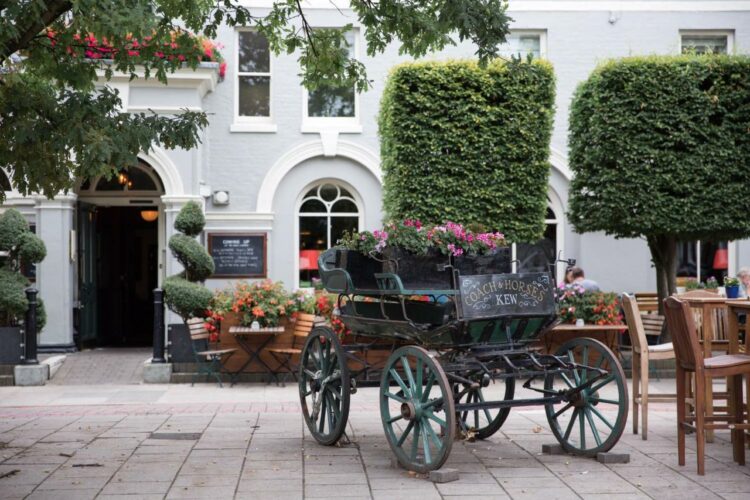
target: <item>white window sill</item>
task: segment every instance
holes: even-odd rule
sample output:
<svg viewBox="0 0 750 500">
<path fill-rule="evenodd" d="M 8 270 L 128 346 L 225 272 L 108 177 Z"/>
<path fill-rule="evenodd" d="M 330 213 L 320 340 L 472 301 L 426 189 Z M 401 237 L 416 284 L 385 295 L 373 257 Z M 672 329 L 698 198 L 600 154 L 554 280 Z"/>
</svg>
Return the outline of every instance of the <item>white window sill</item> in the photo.
<svg viewBox="0 0 750 500">
<path fill-rule="evenodd" d="M 303 122 L 301 126 L 301 133 L 311 133 L 332 132 L 336 132 L 342 134 L 358 134 L 362 133 L 363 129 L 362 125 L 358 123 L 347 123 Z"/>
<path fill-rule="evenodd" d="M 230 125 L 230 133 L 276 133 L 278 126 L 274 123 L 249 123 L 235 122 Z"/>
</svg>

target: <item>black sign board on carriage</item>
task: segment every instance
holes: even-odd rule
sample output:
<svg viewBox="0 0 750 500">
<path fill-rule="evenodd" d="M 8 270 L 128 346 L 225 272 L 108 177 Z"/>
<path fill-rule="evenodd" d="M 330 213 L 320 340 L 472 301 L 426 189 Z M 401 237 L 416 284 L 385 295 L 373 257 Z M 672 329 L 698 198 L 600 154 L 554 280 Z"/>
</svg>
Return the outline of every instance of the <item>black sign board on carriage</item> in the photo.
<svg viewBox="0 0 750 500">
<path fill-rule="evenodd" d="M 494 318 L 506 316 L 516 316 L 537 317 L 549 315 L 555 312 L 554 283 L 548 273 L 523 273 L 521 274 L 496 274 L 459 276 L 459 283 L 461 314 L 464 319 L 471 319 Z"/>
<path fill-rule="evenodd" d="M 267 261 L 266 254 L 266 233 L 209 233 L 207 237 L 209 253 L 214 260 L 215 270 L 212 278 L 266 278 Z"/>
</svg>

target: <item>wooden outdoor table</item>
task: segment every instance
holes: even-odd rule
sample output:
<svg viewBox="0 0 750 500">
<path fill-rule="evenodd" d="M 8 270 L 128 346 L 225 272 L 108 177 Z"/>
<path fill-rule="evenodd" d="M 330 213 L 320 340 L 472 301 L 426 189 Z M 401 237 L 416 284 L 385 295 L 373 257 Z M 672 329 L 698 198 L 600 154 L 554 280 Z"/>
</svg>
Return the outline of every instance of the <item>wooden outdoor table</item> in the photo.
<svg viewBox="0 0 750 500">
<path fill-rule="evenodd" d="M 702 317 L 702 341 L 704 358 L 712 357 L 714 347 L 720 344 L 726 344 L 726 339 L 717 339 L 716 334 L 714 320 L 714 311 L 727 309 L 727 299 L 717 294 L 707 292 L 699 291 L 697 292 L 688 292 L 681 295 L 677 295 L 677 298 L 686 302 L 694 309 L 701 311 Z M 721 409 L 723 408 L 714 406 L 714 393 L 712 384 L 706 384 L 706 414 L 708 418 L 713 415 L 715 409 Z M 713 442 L 714 430 L 706 430 L 706 442 Z M 731 395 L 731 380 L 727 380 L 727 393 Z M 728 395 L 726 398 L 729 401 Z"/>
<path fill-rule="evenodd" d="M 277 376 L 269 366 L 261 359 L 260 354 L 274 337 L 284 333 L 284 327 L 262 328 L 257 330 L 253 330 L 247 327 L 232 326 L 229 331 L 235 338 L 238 345 L 249 355 L 248 359 L 239 369 L 232 373 L 232 384 L 234 384 L 236 377 L 240 374 L 255 360 L 262 365 L 264 369 L 275 382 L 279 386 L 279 381 Z M 261 343 L 253 342 L 254 339 L 262 339 Z"/>
<path fill-rule="evenodd" d="M 587 324 L 580 326 L 573 324 L 558 324 L 544 334 L 542 341 L 548 353 L 555 353 L 558 347 L 565 342 L 574 338 L 590 337 L 601 341 L 611 349 L 616 356 L 618 356 L 619 335 L 623 332 L 627 330 L 627 325 L 599 325 Z"/>
<path fill-rule="evenodd" d="M 738 319 L 738 315 L 743 313 L 750 317 L 750 299 L 726 299 L 728 323 L 727 334 L 729 342 L 729 346 L 728 350 L 729 354 L 736 354 L 741 352 L 745 354 L 750 353 L 750 336 L 747 332 L 747 325 L 742 325 L 745 332 L 744 345 L 740 345 L 740 325 Z M 746 391 L 746 395 L 747 415 L 750 415 L 750 384 L 747 384 Z"/>
</svg>

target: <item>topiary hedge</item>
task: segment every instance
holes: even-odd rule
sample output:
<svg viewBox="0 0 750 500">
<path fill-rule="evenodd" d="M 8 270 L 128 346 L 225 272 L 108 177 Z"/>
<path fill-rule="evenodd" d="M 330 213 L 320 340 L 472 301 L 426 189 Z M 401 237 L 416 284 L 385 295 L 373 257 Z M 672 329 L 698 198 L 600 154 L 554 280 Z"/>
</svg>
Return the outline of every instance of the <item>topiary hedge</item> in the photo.
<svg viewBox="0 0 750 500">
<path fill-rule="evenodd" d="M 574 174 L 570 187 L 570 220 L 578 232 L 603 231 L 616 237 L 642 237 L 647 240 L 657 272 L 657 286 L 661 298 L 675 292 L 676 247 L 678 240 L 733 240 L 750 236 L 750 199 L 747 188 L 750 183 L 750 58 L 745 56 L 683 56 L 636 57 L 607 62 L 599 66 L 577 90 L 572 103 L 570 119 L 570 164 Z"/>
<path fill-rule="evenodd" d="M 389 219 L 417 218 L 426 223 L 440 223 L 446 220 L 467 224 L 482 224 L 486 229 L 501 230 L 510 241 L 535 241 L 543 235 L 549 170 L 548 159 L 554 109 L 554 75 L 551 65 L 544 61 L 497 60 L 483 68 L 473 61 L 419 62 L 401 64 L 392 70 L 382 98 L 379 120 L 382 166 L 384 177 L 384 209 Z"/>
<path fill-rule="evenodd" d="M 175 229 L 184 234 L 174 234 L 169 241 L 169 247 L 175 257 L 184 266 L 184 272 L 168 277 L 164 282 L 165 301 L 168 307 L 185 321 L 193 317 L 204 317 L 213 293 L 201 284 L 207 278 L 215 271 L 214 262 L 208 253 L 195 238 L 202 231 L 205 224 L 205 218 L 200 206 L 195 202 L 189 202 L 181 210 L 175 220 Z"/>
<path fill-rule="evenodd" d="M 0 217 L 0 251 L 8 253 L 0 265 L 0 326 L 12 326 L 17 324 L 23 319 L 28 307 L 28 302 L 25 291 L 32 283 L 20 273 L 22 264 L 35 264 L 40 262 L 46 257 L 46 248 L 43 241 L 30 231 L 28 224 L 21 213 L 14 209 L 7 209 Z M 37 327 L 40 332 L 46 323 L 46 315 L 43 302 L 38 298 L 37 315 Z"/>
</svg>

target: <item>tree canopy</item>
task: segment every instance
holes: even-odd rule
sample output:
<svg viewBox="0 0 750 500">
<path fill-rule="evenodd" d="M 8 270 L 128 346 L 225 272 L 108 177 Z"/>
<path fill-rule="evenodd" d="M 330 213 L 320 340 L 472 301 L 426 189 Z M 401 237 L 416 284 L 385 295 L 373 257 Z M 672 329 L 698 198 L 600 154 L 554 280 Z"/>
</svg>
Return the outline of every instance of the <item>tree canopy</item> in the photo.
<svg viewBox="0 0 750 500">
<path fill-rule="evenodd" d="M 108 87 L 95 91 L 98 69 L 108 80 L 115 72 L 167 81 L 168 74 L 186 66 L 194 69 L 201 61 L 202 46 L 196 42 L 195 34 L 214 38 L 220 25 L 251 26 L 265 34 L 274 53 L 298 53 L 303 83 L 306 87 L 353 85 L 361 92 L 370 86 L 364 67 L 343 49 L 344 34 L 352 25 L 334 29 L 312 29 L 305 16 L 305 5 L 297 0 L 269 1 L 269 8 L 252 11 L 239 0 L 0 0 L 0 166 L 9 171 L 13 186 L 22 193 L 40 192 L 50 197 L 73 186 L 77 178 L 88 178 L 102 173 L 111 174 L 118 168 L 137 164 L 137 154 L 157 143 L 167 148 L 192 148 L 198 144 L 200 129 L 208 124 L 206 114 L 188 111 L 174 116 L 122 112 L 118 92 Z M 416 0 L 408 3 L 397 0 L 350 0 L 350 5 L 364 30 L 369 56 L 382 52 L 388 44 L 398 41 L 400 52 L 417 57 L 463 40 L 472 41 L 481 64 L 494 57 L 509 31 L 505 0 Z"/>
<path fill-rule="evenodd" d="M 642 237 L 647 240 L 657 272 L 657 285 L 662 298 L 675 290 L 676 243 L 680 240 L 731 240 L 750 236 L 750 198 L 747 193 L 750 177 L 750 59 L 745 56 L 685 55 L 627 58 L 602 64 L 578 88 L 571 107 L 570 126 L 570 164 L 574 174 L 570 187 L 570 220 L 578 232 L 603 231 L 616 237 Z"/>
</svg>

